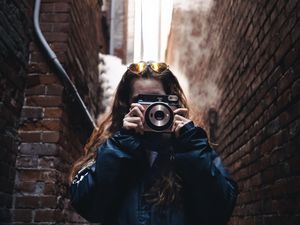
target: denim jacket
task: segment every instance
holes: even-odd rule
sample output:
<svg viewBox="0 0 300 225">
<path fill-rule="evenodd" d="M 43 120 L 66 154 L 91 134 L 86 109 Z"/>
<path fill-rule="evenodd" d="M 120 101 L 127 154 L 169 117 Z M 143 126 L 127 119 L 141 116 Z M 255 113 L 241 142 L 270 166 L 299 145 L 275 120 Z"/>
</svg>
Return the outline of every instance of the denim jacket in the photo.
<svg viewBox="0 0 300 225">
<path fill-rule="evenodd" d="M 70 187 L 71 204 L 80 215 L 90 222 L 99 222 L 104 225 L 226 225 L 232 213 L 238 193 L 237 185 L 223 165 L 218 154 L 209 144 L 206 132 L 191 121 L 180 129 L 179 137 L 174 140 L 173 153 L 168 160 L 174 160 L 175 170 L 182 180 L 182 191 L 183 207 L 168 206 L 162 209 L 151 205 L 142 198 L 145 184 L 149 179 L 149 171 L 154 170 L 149 165 L 147 155 L 141 141 L 141 137 L 133 132 L 122 129 L 97 148 L 97 155 L 96 159 L 77 173 Z M 156 159 L 153 167 L 160 163 Z"/>
</svg>

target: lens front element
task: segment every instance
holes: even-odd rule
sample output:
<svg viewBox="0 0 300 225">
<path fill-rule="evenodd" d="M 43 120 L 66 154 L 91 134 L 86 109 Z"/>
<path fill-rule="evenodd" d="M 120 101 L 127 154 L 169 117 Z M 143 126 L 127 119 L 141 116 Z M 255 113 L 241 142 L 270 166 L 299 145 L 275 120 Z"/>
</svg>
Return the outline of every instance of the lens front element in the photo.
<svg viewBox="0 0 300 225">
<path fill-rule="evenodd" d="M 155 103 L 149 106 L 146 111 L 145 114 L 145 121 L 150 128 L 156 131 L 162 131 L 168 128 L 172 125 L 174 117 L 172 109 L 166 104 L 161 102 L 157 103 Z"/>
</svg>

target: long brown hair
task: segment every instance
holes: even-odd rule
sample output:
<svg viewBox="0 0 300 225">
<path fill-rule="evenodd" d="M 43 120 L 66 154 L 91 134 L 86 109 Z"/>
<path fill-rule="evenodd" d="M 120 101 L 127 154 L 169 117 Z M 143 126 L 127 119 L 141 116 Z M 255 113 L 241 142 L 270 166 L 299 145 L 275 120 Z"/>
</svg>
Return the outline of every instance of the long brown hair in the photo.
<svg viewBox="0 0 300 225">
<path fill-rule="evenodd" d="M 136 79 L 155 79 L 161 82 L 166 94 L 173 94 L 178 96 L 180 103 L 182 107 L 188 108 L 187 100 L 177 79 L 172 72 L 168 69 L 160 74 L 158 74 L 147 68 L 143 73 L 138 75 L 133 73 L 129 70 L 125 72 L 116 90 L 111 110 L 100 122 L 98 129 L 95 129 L 84 147 L 84 155 L 75 162 L 72 167 L 69 178 L 69 182 L 71 182 L 78 171 L 86 164 L 90 161 L 95 159 L 96 155 L 95 149 L 113 134 L 121 128 L 123 124 L 123 117 L 129 112 L 131 99 L 133 90 L 133 84 Z M 146 197 L 150 201 L 158 205 L 171 203 L 179 199 L 178 194 L 181 188 L 180 182 L 180 178 L 174 171 L 171 164 L 164 174 L 152 187 Z"/>
</svg>

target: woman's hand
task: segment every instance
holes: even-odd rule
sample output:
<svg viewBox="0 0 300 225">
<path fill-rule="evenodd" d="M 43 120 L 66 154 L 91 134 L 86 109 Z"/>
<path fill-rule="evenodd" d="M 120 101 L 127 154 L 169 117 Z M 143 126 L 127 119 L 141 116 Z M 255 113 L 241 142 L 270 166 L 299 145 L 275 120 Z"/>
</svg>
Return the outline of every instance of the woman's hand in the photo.
<svg viewBox="0 0 300 225">
<path fill-rule="evenodd" d="M 175 113 L 173 125 L 171 131 L 174 132 L 176 137 L 180 136 L 179 135 L 179 132 L 182 127 L 186 124 L 190 122 L 191 120 L 184 117 L 186 114 L 188 110 L 187 108 L 176 108 L 178 109 L 174 110 L 174 115 Z"/>
<path fill-rule="evenodd" d="M 123 120 L 123 128 L 128 130 L 133 129 L 138 133 L 143 134 L 144 134 L 144 129 L 143 125 L 144 119 L 144 113 L 145 109 L 144 108 L 141 104 L 137 103 L 132 103 L 131 106 L 129 113 L 125 115 L 124 119 Z"/>
</svg>

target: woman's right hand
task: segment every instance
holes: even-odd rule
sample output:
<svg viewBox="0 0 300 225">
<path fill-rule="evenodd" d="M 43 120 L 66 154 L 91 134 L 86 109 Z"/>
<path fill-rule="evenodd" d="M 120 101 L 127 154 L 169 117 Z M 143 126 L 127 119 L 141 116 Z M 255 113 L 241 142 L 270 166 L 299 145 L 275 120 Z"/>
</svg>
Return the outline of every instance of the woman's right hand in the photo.
<svg viewBox="0 0 300 225">
<path fill-rule="evenodd" d="M 137 133 L 144 134 L 144 129 L 143 125 L 144 121 L 144 113 L 145 109 L 144 108 L 141 104 L 137 103 L 132 103 L 131 106 L 129 113 L 125 115 L 124 119 L 123 120 L 123 128 L 129 130 L 134 129 Z"/>
</svg>

